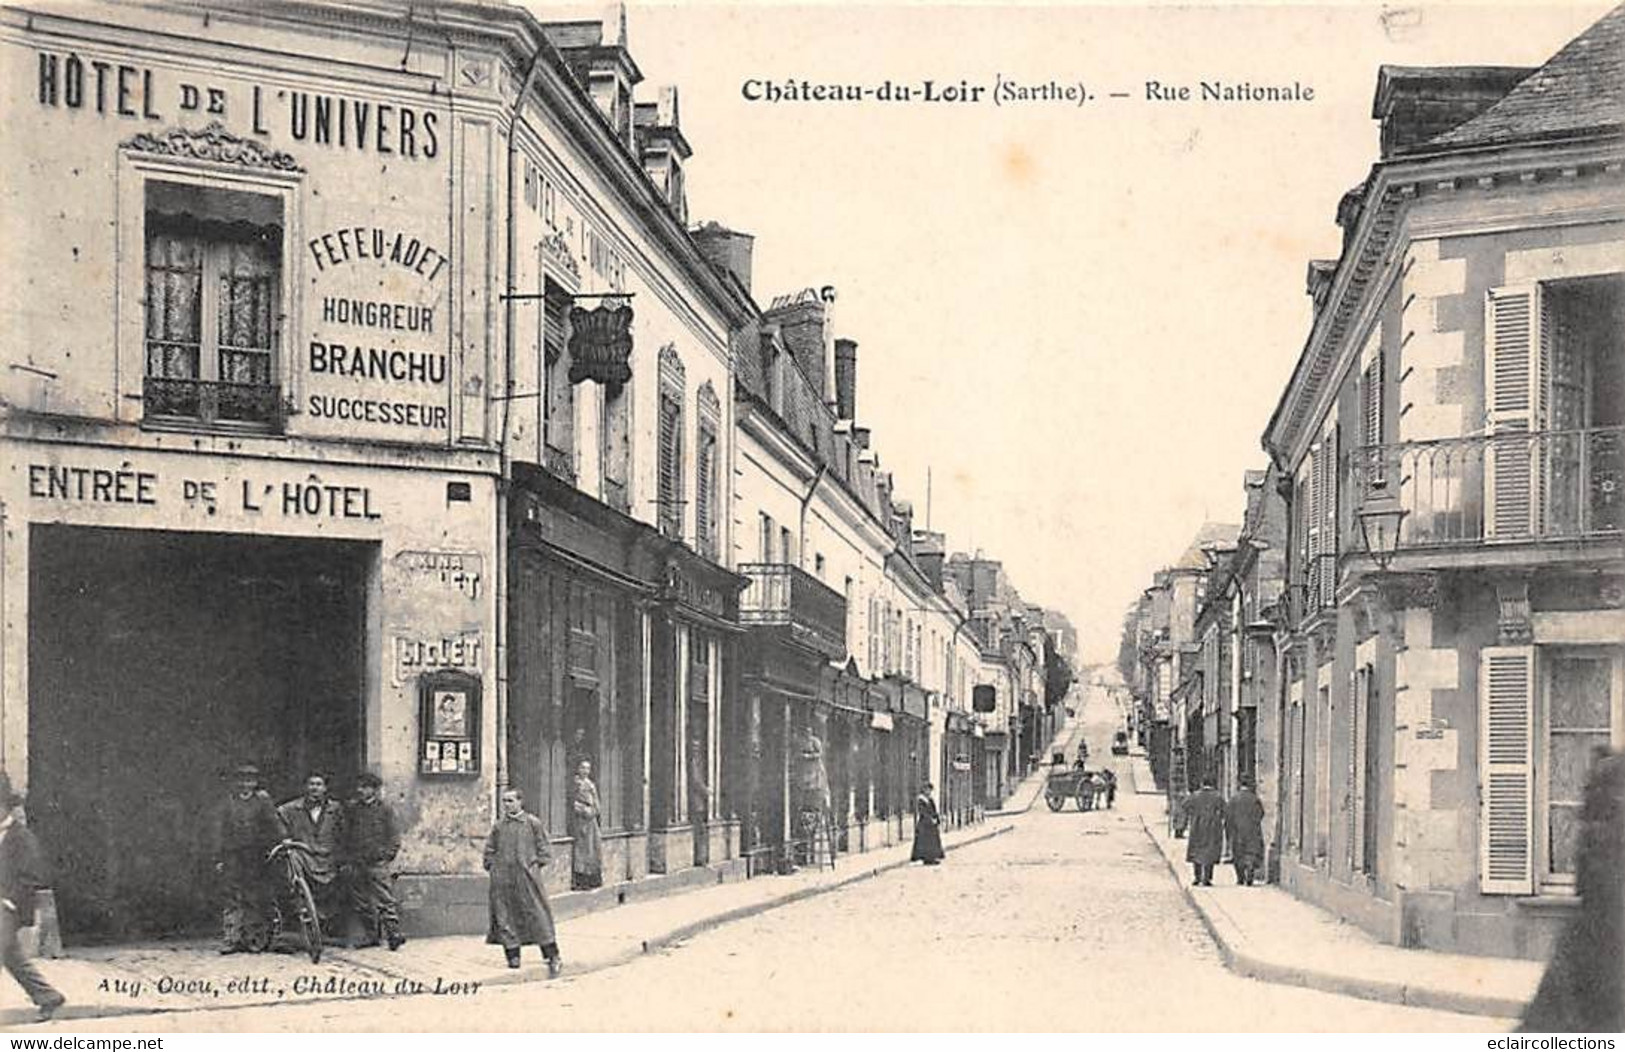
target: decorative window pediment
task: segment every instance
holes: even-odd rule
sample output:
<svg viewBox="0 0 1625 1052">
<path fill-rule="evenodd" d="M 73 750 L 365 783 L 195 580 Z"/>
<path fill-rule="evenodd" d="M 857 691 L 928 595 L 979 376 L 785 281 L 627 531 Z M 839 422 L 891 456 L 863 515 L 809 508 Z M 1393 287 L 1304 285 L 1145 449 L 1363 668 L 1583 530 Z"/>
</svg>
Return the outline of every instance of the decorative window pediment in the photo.
<svg viewBox="0 0 1625 1052">
<path fill-rule="evenodd" d="M 176 127 L 157 134 L 139 133 L 121 145 L 126 149 L 141 153 L 214 162 L 257 170 L 304 172 L 303 167 L 288 153 L 269 149 L 257 141 L 236 136 L 216 120 L 200 130 Z"/>
</svg>

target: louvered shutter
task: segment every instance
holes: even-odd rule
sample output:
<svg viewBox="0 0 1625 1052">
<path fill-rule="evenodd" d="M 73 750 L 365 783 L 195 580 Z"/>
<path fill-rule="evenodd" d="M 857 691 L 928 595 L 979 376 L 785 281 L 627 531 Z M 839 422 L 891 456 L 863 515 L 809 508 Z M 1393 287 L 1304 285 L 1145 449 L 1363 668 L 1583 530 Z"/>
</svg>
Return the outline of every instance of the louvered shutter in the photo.
<svg viewBox="0 0 1625 1052">
<path fill-rule="evenodd" d="M 1380 448 L 1383 442 L 1383 392 L 1384 360 L 1380 348 L 1364 372 L 1362 391 L 1363 444 L 1367 447 L 1368 481 L 1370 488 L 1382 488 L 1386 482 L 1385 465 Z"/>
<path fill-rule="evenodd" d="M 1336 555 L 1339 549 L 1338 492 L 1340 484 L 1339 452 L 1340 430 L 1334 426 L 1326 435 L 1322 444 L 1325 455 L 1322 483 L 1323 491 L 1322 503 L 1323 513 L 1321 536 L 1321 558 L 1319 562 L 1321 577 L 1321 605 L 1328 607 L 1334 605 L 1336 584 Z"/>
<path fill-rule="evenodd" d="M 1541 460 L 1533 433 L 1542 429 L 1547 378 L 1547 346 L 1538 285 L 1492 289 L 1488 295 L 1485 339 L 1486 427 L 1491 436 L 1485 458 L 1485 537 L 1522 539 L 1538 532 L 1542 509 Z"/>
<path fill-rule="evenodd" d="M 664 531 L 671 536 L 680 536 L 682 519 L 681 496 L 681 410 L 675 400 L 663 393 L 660 399 L 659 471 L 658 492 L 660 507 L 660 521 Z"/>
<path fill-rule="evenodd" d="M 705 555 L 714 554 L 715 548 L 713 508 L 713 492 L 715 484 L 715 435 L 707 428 L 701 427 L 697 452 L 697 472 L 695 497 L 697 542 L 700 549 Z"/>
<path fill-rule="evenodd" d="M 1487 647 L 1480 654 L 1480 831 L 1479 846 L 1481 891 L 1486 894 L 1532 894 L 1534 647 Z"/>
</svg>

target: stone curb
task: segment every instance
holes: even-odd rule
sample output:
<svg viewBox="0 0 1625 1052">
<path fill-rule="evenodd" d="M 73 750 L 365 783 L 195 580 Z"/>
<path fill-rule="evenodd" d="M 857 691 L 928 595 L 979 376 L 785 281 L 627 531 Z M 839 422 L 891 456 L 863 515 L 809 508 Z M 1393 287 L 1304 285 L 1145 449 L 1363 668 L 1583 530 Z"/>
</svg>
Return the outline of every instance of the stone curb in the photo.
<svg viewBox="0 0 1625 1052">
<path fill-rule="evenodd" d="M 1172 876 L 1215 943 L 1226 966 L 1237 974 L 1280 985 L 1289 985 L 1366 1000 L 1473 1015 L 1518 1019 L 1526 1008 L 1525 1001 L 1490 995 L 1478 995 L 1454 990 L 1323 971 L 1286 964 L 1253 954 L 1246 948 L 1247 938 L 1232 922 L 1206 907 L 1183 880 L 1178 864 L 1151 831 L 1144 814 L 1139 814 L 1143 830 L 1159 851 Z"/>
<path fill-rule="evenodd" d="M 677 944 L 709 930 L 849 886 L 911 864 L 911 860 L 903 859 L 859 869 L 830 883 L 800 888 L 757 902 L 745 904 L 643 939 L 640 946 L 616 952 L 577 969 L 566 968 L 565 977 L 583 976 L 625 965 L 643 956 Z M 102 1005 L 78 1006 L 70 1004 L 51 1021 L 56 1022 L 156 1015 L 177 1015 L 221 1009 L 194 1006 L 110 1008 Z M 477 980 L 482 987 L 508 986 L 536 981 L 545 974 L 544 966 L 536 965 L 494 973 Z M 1011 832 L 1015 824 L 1006 823 L 945 845 L 946 853 Z M 37 1025 L 33 1009 L 16 1009 L 0 1012 L 0 1028 Z M 228 1006 L 226 1010 L 262 1008 L 289 1002 L 267 1001 Z M 336 996 L 302 1003 L 336 1003 L 358 1000 L 354 997 Z M 378 968 L 383 974 L 390 975 L 388 969 Z"/>
</svg>

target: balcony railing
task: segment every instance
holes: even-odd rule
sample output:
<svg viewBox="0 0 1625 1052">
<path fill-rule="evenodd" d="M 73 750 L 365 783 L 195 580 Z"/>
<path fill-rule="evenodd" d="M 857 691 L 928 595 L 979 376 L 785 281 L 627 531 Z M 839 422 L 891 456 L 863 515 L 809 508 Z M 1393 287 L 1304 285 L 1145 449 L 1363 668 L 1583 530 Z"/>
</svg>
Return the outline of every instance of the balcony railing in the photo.
<svg viewBox="0 0 1625 1052">
<path fill-rule="evenodd" d="M 846 655 L 846 632 L 847 610 L 844 596 L 797 567 L 784 564 L 748 563 L 740 566 L 738 571 L 750 581 L 741 596 L 740 619 L 747 624 L 788 626 L 797 638 L 832 659 L 843 659 Z"/>
<path fill-rule="evenodd" d="M 1476 543 L 1520 543 L 1619 537 L 1625 522 L 1625 428 L 1612 426 L 1580 430 L 1540 432 L 1502 432 L 1490 435 L 1363 448 L 1351 454 L 1353 491 L 1356 501 L 1380 495 L 1396 497 L 1407 513 L 1401 525 L 1400 548 L 1421 548 Z"/>
<path fill-rule="evenodd" d="M 259 429 L 280 430 L 282 423 L 282 406 L 280 388 L 273 384 L 242 383 L 153 376 L 144 377 L 143 394 L 143 411 L 146 418 L 215 424 L 244 425 Z"/>
</svg>

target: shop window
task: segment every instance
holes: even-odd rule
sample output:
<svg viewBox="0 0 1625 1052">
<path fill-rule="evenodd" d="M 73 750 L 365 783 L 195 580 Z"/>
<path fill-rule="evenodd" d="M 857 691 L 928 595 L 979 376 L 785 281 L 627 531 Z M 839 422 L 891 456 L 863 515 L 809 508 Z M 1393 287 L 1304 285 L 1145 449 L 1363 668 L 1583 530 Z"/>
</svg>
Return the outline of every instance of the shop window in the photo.
<svg viewBox="0 0 1625 1052">
<path fill-rule="evenodd" d="M 145 185 L 145 341 L 144 416 L 150 421 L 193 423 L 257 430 L 280 429 L 282 416 L 281 394 L 277 378 L 281 312 L 283 221 L 281 199 L 268 195 L 152 180 Z"/>
</svg>

